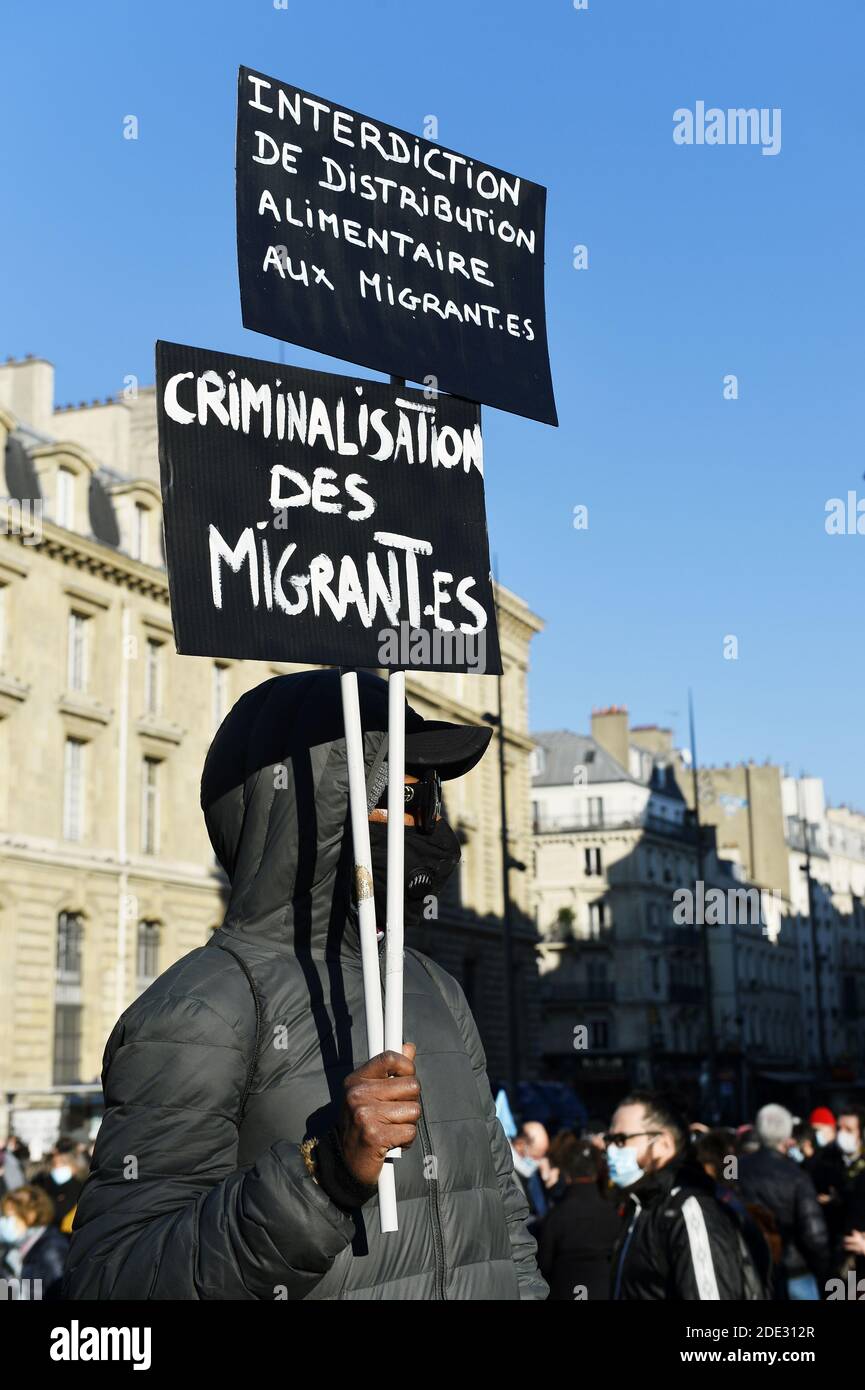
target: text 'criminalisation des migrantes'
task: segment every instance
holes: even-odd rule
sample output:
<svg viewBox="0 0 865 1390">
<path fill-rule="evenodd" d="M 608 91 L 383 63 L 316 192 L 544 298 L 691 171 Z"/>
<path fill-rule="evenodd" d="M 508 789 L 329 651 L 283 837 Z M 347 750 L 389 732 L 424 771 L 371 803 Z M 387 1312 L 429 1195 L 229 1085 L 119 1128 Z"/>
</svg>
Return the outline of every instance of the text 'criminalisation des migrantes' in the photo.
<svg viewBox="0 0 865 1390">
<path fill-rule="evenodd" d="M 291 617 L 328 614 L 339 623 L 354 615 L 366 630 L 384 622 L 395 628 L 405 619 L 416 629 L 428 623 L 441 631 L 481 632 L 488 623 L 488 560 L 482 504 L 483 446 L 477 409 L 445 397 L 434 403 L 388 391 L 389 405 L 369 404 L 364 395 L 380 396 L 385 387 L 337 378 L 347 389 L 326 396 L 296 386 L 297 371 L 289 390 L 277 373 L 270 382 L 231 368 L 224 370 L 176 370 L 165 376 L 160 400 L 165 422 L 243 438 L 243 450 L 227 444 L 234 470 L 242 474 L 247 461 L 250 505 L 266 507 L 267 515 L 246 521 L 230 506 L 222 519 L 200 513 L 200 526 L 206 527 L 210 594 L 214 610 L 222 610 L 228 573 L 242 577 L 253 613 L 261 609 Z M 433 518 L 433 490 L 422 479 L 431 472 L 477 478 L 471 497 L 480 497 L 480 521 L 486 572 L 456 574 L 454 551 L 442 561 L 423 524 Z M 350 533 L 359 525 L 365 537 L 360 552 Z M 448 513 L 439 482 L 437 511 Z M 446 538 L 453 529 L 453 518 L 438 531 Z M 440 420 L 441 412 L 460 419 L 460 425 Z M 466 519 L 478 508 L 466 497 Z"/>
</svg>

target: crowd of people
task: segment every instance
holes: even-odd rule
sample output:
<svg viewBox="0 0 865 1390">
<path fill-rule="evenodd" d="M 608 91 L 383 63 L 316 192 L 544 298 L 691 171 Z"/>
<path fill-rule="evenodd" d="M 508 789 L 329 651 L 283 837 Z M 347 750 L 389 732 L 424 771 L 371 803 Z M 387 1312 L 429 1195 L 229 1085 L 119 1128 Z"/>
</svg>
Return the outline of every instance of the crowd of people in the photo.
<svg viewBox="0 0 865 1390">
<path fill-rule="evenodd" d="M 89 1170 L 92 1147 L 63 1136 L 40 1162 L 31 1159 L 28 1146 L 15 1135 L 8 1137 L 0 1151 L 0 1278 L 7 1281 L 7 1298 L 59 1300 L 76 1207 Z"/>
<path fill-rule="evenodd" d="M 820 1105 L 802 1120 L 777 1103 L 763 1106 L 752 1124 L 732 1130 L 687 1123 L 664 1095 L 633 1091 L 617 1108 L 608 1130 L 600 1121 L 550 1136 L 543 1123 L 527 1120 L 511 1140 L 514 1168 L 531 1210 L 530 1227 L 538 1242 L 538 1263 L 553 1300 L 763 1299 L 812 1301 L 832 1296 L 833 1280 L 848 1288 L 851 1273 L 865 1296 L 865 1109 L 853 1105 L 837 1112 Z M 44 1160 L 33 1162 L 23 1141 L 11 1136 L 0 1151 L 0 1275 L 19 1296 L 59 1300 L 73 1219 L 89 1167 L 93 1147 L 61 1137 Z"/>
<path fill-rule="evenodd" d="M 543 1124 L 527 1121 L 511 1141 L 515 1169 L 531 1208 L 531 1228 L 538 1241 L 538 1264 L 554 1300 L 606 1299 L 637 1300 L 745 1299 L 814 1300 L 865 1295 L 865 1109 L 852 1105 L 835 1114 L 825 1106 L 814 1108 L 804 1120 L 777 1103 L 760 1108 L 753 1123 L 735 1130 L 688 1123 L 665 1096 L 642 1090 L 622 1099 L 607 1129 L 600 1121 L 550 1137 Z"/>
</svg>

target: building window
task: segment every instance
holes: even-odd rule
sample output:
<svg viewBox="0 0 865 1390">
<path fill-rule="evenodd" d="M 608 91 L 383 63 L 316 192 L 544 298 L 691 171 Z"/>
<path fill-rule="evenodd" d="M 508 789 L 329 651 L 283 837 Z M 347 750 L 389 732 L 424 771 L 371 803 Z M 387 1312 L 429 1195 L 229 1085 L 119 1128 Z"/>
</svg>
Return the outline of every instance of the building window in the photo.
<svg viewBox="0 0 865 1390">
<path fill-rule="evenodd" d="M 139 991 L 146 989 L 159 973 L 159 965 L 160 927 L 158 922 L 141 920 L 138 924 L 137 947 L 137 984 Z"/>
<path fill-rule="evenodd" d="M 600 875 L 602 872 L 601 847 L 585 847 L 584 852 L 585 873 L 587 876 Z"/>
<path fill-rule="evenodd" d="M 590 1046 L 596 1050 L 607 1050 L 610 1046 L 610 1032 L 609 1021 L 605 1019 L 596 1019 L 590 1021 Z"/>
<path fill-rule="evenodd" d="M 160 760 L 147 757 L 143 760 L 142 781 L 141 849 L 143 854 L 157 854 L 159 838 L 159 778 Z"/>
<path fill-rule="evenodd" d="M 144 563 L 148 562 L 149 542 L 149 509 L 141 503 L 136 502 L 134 507 L 132 541 L 132 557 Z"/>
<path fill-rule="evenodd" d="M 64 771 L 63 838 L 72 841 L 79 841 L 83 838 L 84 826 L 83 806 L 84 798 L 84 741 L 68 737 L 65 742 Z"/>
<path fill-rule="evenodd" d="M 60 467 L 57 474 L 57 494 L 56 517 L 57 523 L 67 529 L 74 529 L 74 474 L 68 469 Z"/>
<path fill-rule="evenodd" d="M 606 961 L 589 961 L 586 968 L 588 986 L 592 993 L 596 995 L 602 993 L 608 984 Z"/>
<path fill-rule="evenodd" d="M 590 797 L 588 800 L 588 823 L 592 826 L 601 826 L 603 823 L 603 798 L 599 797 Z"/>
<path fill-rule="evenodd" d="M 229 668 L 219 663 L 215 663 L 212 670 L 212 714 L 214 728 L 218 728 L 226 717 L 228 700 L 228 682 Z"/>
<path fill-rule="evenodd" d="M 145 710 L 147 714 L 156 715 L 160 713 L 161 697 L 161 655 L 163 643 L 148 637 L 146 645 L 145 674 Z"/>
<path fill-rule="evenodd" d="M 54 1015 L 53 1085 L 74 1084 L 80 1082 L 81 1033 L 82 1007 L 78 1005 L 56 1004 Z"/>
<path fill-rule="evenodd" d="M 81 999 L 83 921 L 79 914 L 61 912 L 58 919 L 55 989 L 53 1067 L 53 1085 L 76 1083 L 80 1081 L 81 1063 L 82 1008 Z"/>
<path fill-rule="evenodd" d="M 73 611 L 69 613 L 68 630 L 67 684 L 70 691 L 84 692 L 87 685 L 87 629 L 88 618 L 83 614 Z"/>
<path fill-rule="evenodd" d="M 56 977 L 58 981 L 67 984 L 81 984 L 82 947 L 83 943 L 83 921 L 79 913 L 60 912 L 58 919 L 56 968 Z"/>
<path fill-rule="evenodd" d="M 607 925 L 605 907 L 603 901 L 599 901 L 589 903 L 589 932 L 590 938 L 598 938 Z"/>
<path fill-rule="evenodd" d="M 655 902 L 651 901 L 646 904 L 646 917 L 648 930 L 655 930 L 660 926 L 659 905 Z"/>
</svg>

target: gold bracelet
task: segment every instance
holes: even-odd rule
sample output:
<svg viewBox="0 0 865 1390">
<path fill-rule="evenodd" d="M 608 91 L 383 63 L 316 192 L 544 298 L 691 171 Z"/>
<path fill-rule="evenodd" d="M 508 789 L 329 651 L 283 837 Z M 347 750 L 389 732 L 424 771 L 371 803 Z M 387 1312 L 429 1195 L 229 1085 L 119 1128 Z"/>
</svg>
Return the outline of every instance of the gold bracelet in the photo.
<svg viewBox="0 0 865 1390">
<path fill-rule="evenodd" d="M 317 1160 L 314 1154 L 314 1151 L 319 1142 L 319 1136 L 312 1136 L 299 1145 L 299 1149 L 301 1156 L 308 1171 L 314 1182 L 318 1185 L 318 1177 Z"/>
</svg>

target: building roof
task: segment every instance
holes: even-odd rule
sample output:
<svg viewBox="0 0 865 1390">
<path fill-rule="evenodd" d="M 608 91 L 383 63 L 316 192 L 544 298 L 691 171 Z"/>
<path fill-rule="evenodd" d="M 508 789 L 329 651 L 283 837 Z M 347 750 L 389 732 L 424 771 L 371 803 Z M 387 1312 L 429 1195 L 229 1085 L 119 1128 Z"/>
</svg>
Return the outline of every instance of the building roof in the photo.
<svg viewBox="0 0 865 1390">
<path fill-rule="evenodd" d="M 582 766 L 586 768 L 585 783 L 594 784 L 625 782 L 648 787 L 652 793 L 684 803 L 684 798 L 676 778 L 673 765 L 652 754 L 652 769 L 648 781 L 634 776 L 591 736 L 565 730 L 539 732 L 532 735 L 544 754 L 542 770 L 533 776 L 531 784 L 535 787 L 573 785 L 575 767 Z M 633 744 L 634 750 L 644 758 L 648 750 Z"/>
<path fill-rule="evenodd" d="M 5 476 L 5 496 L 21 502 L 40 499 L 42 494 L 38 476 L 31 457 L 31 450 L 41 444 L 55 442 L 27 428 L 18 427 L 8 436 L 4 460 L 0 460 L 0 483 Z M 91 536 L 100 543 L 114 549 L 121 549 L 121 539 L 116 510 L 110 489 L 119 482 L 129 482 L 128 477 L 101 463 L 90 476 L 88 496 L 88 518 Z M 161 563 L 164 568 L 164 542 L 161 526 L 159 531 Z"/>
<path fill-rule="evenodd" d="M 626 769 L 591 737 L 564 730 L 534 733 L 533 737 L 544 753 L 542 770 L 532 778 L 533 786 L 556 786 L 573 784 L 575 766 L 586 766 L 586 783 L 637 782 Z"/>
</svg>

